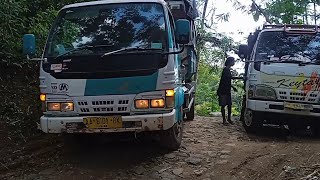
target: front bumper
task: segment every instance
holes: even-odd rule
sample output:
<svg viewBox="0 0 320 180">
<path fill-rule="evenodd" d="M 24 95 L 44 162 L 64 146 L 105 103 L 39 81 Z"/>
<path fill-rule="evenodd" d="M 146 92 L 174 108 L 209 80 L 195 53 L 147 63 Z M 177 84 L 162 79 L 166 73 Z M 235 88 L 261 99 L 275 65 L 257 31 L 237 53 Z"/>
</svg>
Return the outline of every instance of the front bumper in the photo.
<svg viewBox="0 0 320 180">
<path fill-rule="evenodd" d="M 127 116 L 122 116 L 123 123 L 130 123 L 141 122 L 142 126 L 140 127 L 131 127 L 112 129 L 90 129 L 86 127 L 83 123 L 83 117 L 48 117 L 42 116 L 40 119 L 40 127 L 43 132 L 48 133 L 100 133 L 123 132 L 135 132 L 150 131 L 165 130 L 169 129 L 174 125 L 176 121 L 175 116 L 176 113 L 174 109 L 170 113 L 156 114 L 137 115 Z M 82 126 L 76 127 L 70 127 L 69 124 L 73 124 L 82 124 Z M 94 117 L 93 115 L 89 117 Z"/>
<path fill-rule="evenodd" d="M 284 108 L 284 102 L 269 101 L 257 100 L 248 100 L 247 103 L 247 108 L 253 110 L 253 111 L 276 113 L 292 115 L 307 116 L 320 117 L 320 105 L 312 105 L 312 109 L 314 110 L 295 110 Z"/>
</svg>

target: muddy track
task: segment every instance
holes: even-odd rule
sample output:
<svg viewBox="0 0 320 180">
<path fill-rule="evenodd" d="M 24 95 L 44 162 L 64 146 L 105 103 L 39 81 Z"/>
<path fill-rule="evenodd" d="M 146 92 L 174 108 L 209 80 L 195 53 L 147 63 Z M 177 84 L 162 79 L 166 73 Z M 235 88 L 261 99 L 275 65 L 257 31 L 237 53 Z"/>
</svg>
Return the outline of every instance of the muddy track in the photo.
<svg viewBox="0 0 320 180">
<path fill-rule="evenodd" d="M 220 118 L 212 118 L 196 117 L 195 121 L 185 123 L 185 130 L 182 147 L 178 151 L 170 152 L 163 149 L 150 139 L 135 139 L 131 136 L 122 137 L 106 136 L 90 136 L 87 140 L 74 143 L 67 141 L 60 135 L 41 135 L 16 146 L 5 147 L 0 150 L 0 179 L 24 179 L 28 180 L 37 179 L 163 179 L 198 179 L 202 180 L 217 179 L 300 179 L 304 177 L 313 178 L 320 176 L 320 140 L 307 135 L 289 135 L 285 139 L 281 130 L 274 128 L 265 128 L 258 134 L 247 134 L 243 129 L 240 122 L 226 127 L 222 126 Z"/>
</svg>

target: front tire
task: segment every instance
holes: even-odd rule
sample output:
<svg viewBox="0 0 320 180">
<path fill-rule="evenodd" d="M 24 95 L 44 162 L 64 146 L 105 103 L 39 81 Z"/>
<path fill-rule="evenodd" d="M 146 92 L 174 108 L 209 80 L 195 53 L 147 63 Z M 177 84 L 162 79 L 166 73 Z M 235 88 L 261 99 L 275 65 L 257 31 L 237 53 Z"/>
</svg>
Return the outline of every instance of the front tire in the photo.
<svg viewBox="0 0 320 180">
<path fill-rule="evenodd" d="M 311 127 L 312 133 L 314 137 L 320 137 L 320 123 L 313 123 L 313 125 Z"/>
<path fill-rule="evenodd" d="M 161 144 L 166 148 L 173 151 L 179 149 L 180 146 L 182 141 L 183 133 L 183 118 L 182 118 L 176 122 L 171 128 L 163 132 L 162 131 L 160 142 L 161 140 Z M 181 107 L 180 113 L 184 114 L 183 113 L 183 111 Z"/>
<path fill-rule="evenodd" d="M 245 109 L 243 123 L 243 125 L 246 131 L 250 133 L 256 132 L 259 128 L 261 128 L 263 124 L 261 118 L 260 114 L 257 112 L 253 111 L 249 109 Z"/>
</svg>

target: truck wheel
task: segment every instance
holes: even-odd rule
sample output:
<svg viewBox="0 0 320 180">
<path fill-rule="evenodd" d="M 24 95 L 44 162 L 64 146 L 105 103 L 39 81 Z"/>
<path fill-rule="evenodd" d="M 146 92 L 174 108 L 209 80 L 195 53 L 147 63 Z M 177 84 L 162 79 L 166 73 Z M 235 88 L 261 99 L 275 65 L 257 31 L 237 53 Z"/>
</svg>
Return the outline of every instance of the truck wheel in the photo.
<svg viewBox="0 0 320 180">
<path fill-rule="evenodd" d="M 301 125 L 302 124 L 300 124 L 296 122 L 290 122 L 289 124 L 288 122 L 289 131 L 294 134 L 296 134 L 301 130 L 306 129 L 306 127 Z"/>
<path fill-rule="evenodd" d="M 186 113 L 186 120 L 189 121 L 193 121 L 195 116 L 195 101 L 194 101 L 191 107 L 189 112 Z"/>
<path fill-rule="evenodd" d="M 320 137 L 320 123 L 314 123 L 311 128 L 313 136 L 318 137 Z"/>
<path fill-rule="evenodd" d="M 256 131 L 257 129 L 261 128 L 263 124 L 262 123 L 262 119 L 261 121 L 260 116 L 258 112 L 253 111 L 249 109 L 246 109 L 244 113 L 243 125 L 246 131 L 251 133 Z"/>
<path fill-rule="evenodd" d="M 161 136 L 161 144 L 166 148 L 170 150 L 176 150 L 180 147 L 183 135 L 183 118 L 177 122 L 174 126 L 167 130 L 163 132 L 163 133 Z M 182 107 L 181 109 L 181 113 L 183 113 Z"/>
</svg>

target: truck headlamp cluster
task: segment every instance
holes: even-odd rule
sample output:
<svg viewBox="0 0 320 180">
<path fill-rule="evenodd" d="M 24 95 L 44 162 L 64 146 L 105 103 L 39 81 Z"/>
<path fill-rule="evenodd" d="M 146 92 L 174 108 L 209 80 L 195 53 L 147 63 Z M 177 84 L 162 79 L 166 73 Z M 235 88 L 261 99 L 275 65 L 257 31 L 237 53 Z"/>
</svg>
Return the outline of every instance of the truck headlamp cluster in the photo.
<svg viewBox="0 0 320 180">
<path fill-rule="evenodd" d="M 138 109 L 148 109 L 149 107 L 154 108 L 163 108 L 165 107 L 165 103 L 164 99 L 138 99 L 140 100 L 135 100 L 135 108 Z"/>
<path fill-rule="evenodd" d="M 74 111 L 74 104 L 71 102 L 66 102 L 62 103 L 58 102 L 48 102 L 47 105 L 47 110 L 50 111 L 62 111 L 60 112 Z"/>
<path fill-rule="evenodd" d="M 277 96 L 275 90 L 271 87 L 263 85 L 258 85 L 253 88 L 255 89 L 249 89 L 248 94 L 249 98 L 263 99 L 270 100 L 276 100 L 277 98 Z"/>
<path fill-rule="evenodd" d="M 141 109 L 158 108 L 170 108 L 174 107 L 174 90 L 166 90 L 165 92 L 166 96 L 165 98 L 149 99 L 136 99 L 134 104 L 136 109 Z"/>
</svg>

